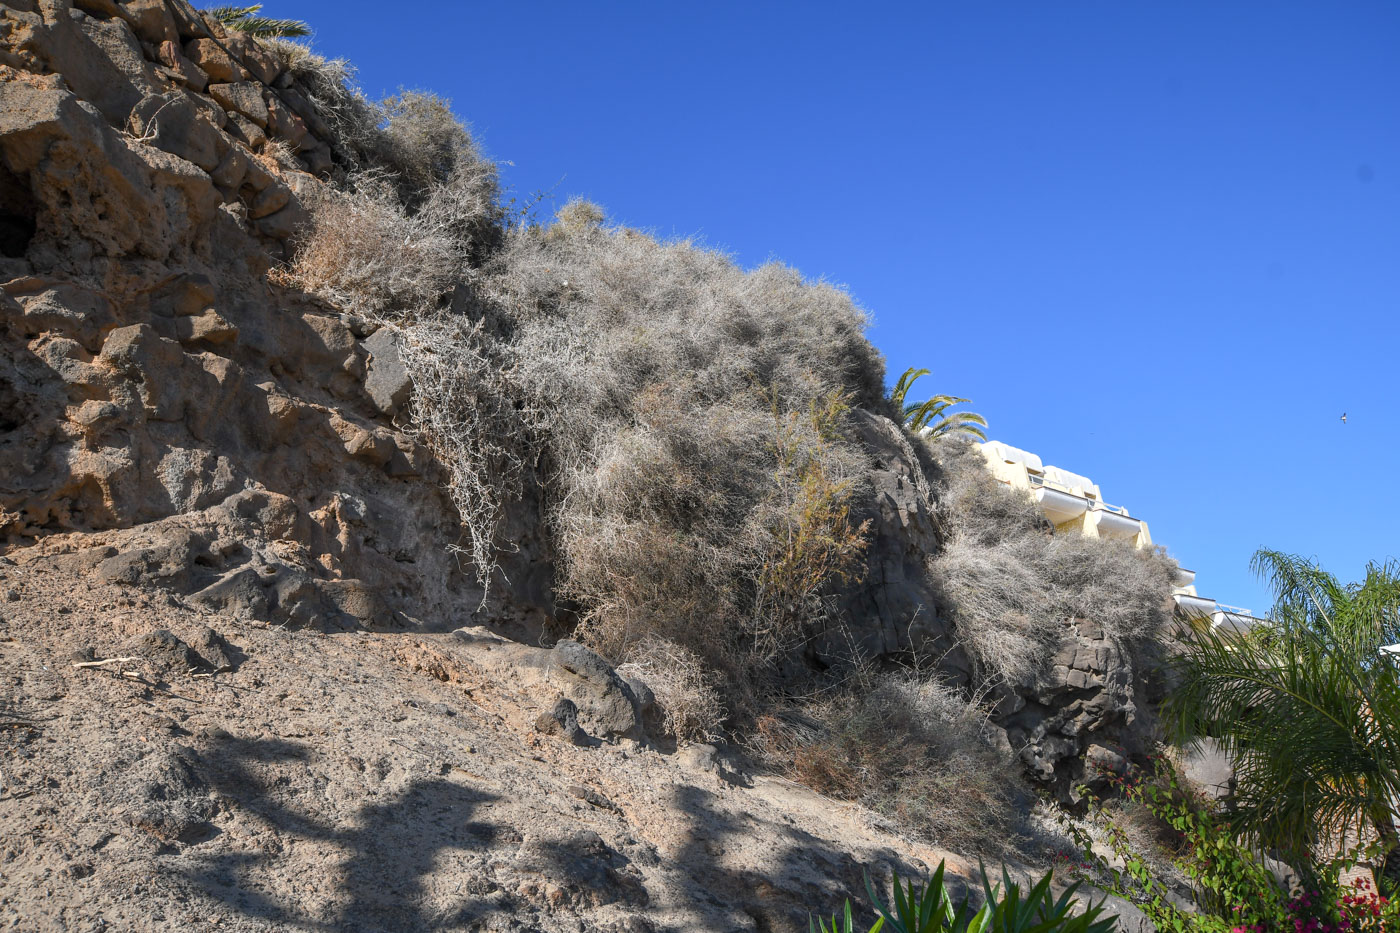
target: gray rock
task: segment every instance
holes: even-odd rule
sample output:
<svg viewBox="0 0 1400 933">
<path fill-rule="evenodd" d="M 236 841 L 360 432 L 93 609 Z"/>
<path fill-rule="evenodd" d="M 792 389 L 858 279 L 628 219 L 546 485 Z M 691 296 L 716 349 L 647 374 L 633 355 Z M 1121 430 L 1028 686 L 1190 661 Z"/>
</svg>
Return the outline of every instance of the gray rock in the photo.
<svg viewBox="0 0 1400 933">
<path fill-rule="evenodd" d="M 241 114 L 234 112 L 227 114 L 227 131 L 251 149 L 257 150 L 262 148 L 267 142 L 267 136 L 263 129 Z M 263 174 L 270 176 L 264 169 Z"/>
<path fill-rule="evenodd" d="M 283 184 L 275 183 L 266 187 L 256 195 L 248 206 L 250 219 L 259 219 L 275 213 L 285 207 L 291 199 L 292 194 L 289 188 Z"/>
<path fill-rule="evenodd" d="M 215 673 L 231 671 L 236 667 L 236 653 L 220 634 L 207 626 L 200 629 L 191 642 L 191 648 L 197 652 L 205 667 Z"/>
<path fill-rule="evenodd" d="M 133 109 L 130 118 L 130 130 L 140 139 L 209 171 L 216 170 L 229 146 L 225 138 L 181 92 L 173 91 L 163 94 L 144 97 Z"/>
<path fill-rule="evenodd" d="M 590 731 L 601 737 L 615 737 L 642 738 L 641 719 L 635 698 L 626 683 L 602 657 L 581 644 L 568 640 L 560 640 L 551 652 L 551 673 L 565 694 L 577 704 L 581 718 Z"/>
<path fill-rule="evenodd" d="M 1216 800 L 1223 800 L 1231 795 L 1235 781 L 1233 763 L 1214 739 L 1206 737 L 1198 740 L 1196 744 L 1186 750 L 1183 771 L 1183 775 Z"/>
<path fill-rule="evenodd" d="M 156 47 L 166 41 L 178 41 L 179 36 L 175 22 L 164 0 L 126 0 L 123 4 L 123 16 L 142 40 Z"/>
<path fill-rule="evenodd" d="M 535 730 L 546 735 L 558 736 L 575 745 L 587 745 L 587 737 L 578 722 L 578 711 L 576 705 L 566 698 L 560 698 L 549 711 L 541 714 L 534 722 Z"/>
<path fill-rule="evenodd" d="M 236 193 L 248 171 L 250 160 L 242 146 L 230 145 L 220 163 L 211 172 L 211 178 L 218 187 L 228 193 Z"/>
<path fill-rule="evenodd" d="M 139 656 L 158 676 L 168 679 L 185 675 L 204 666 L 202 658 L 169 630 L 157 629 L 139 637 L 126 645 L 122 654 Z"/>
<path fill-rule="evenodd" d="M 1097 888 L 1085 885 L 1079 888 L 1076 897 L 1082 907 L 1089 903 L 1098 904 L 1102 902 L 1104 909 L 1103 918 L 1112 917 L 1117 921 L 1117 933 L 1156 933 L 1157 927 L 1141 909 L 1127 900 L 1107 893 Z"/>
<path fill-rule="evenodd" d="M 396 332 L 387 328 L 381 328 L 364 341 L 364 347 L 370 355 L 368 373 L 365 384 L 366 391 L 378 410 L 391 417 L 410 399 L 413 384 L 401 357 Z"/>
<path fill-rule="evenodd" d="M 297 201 L 293 199 L 278 211 L 254 221 L 259 233 L 276 240 L 286 240 L 293 237 L 310 222 L 310 213 Z"/>
</svg>

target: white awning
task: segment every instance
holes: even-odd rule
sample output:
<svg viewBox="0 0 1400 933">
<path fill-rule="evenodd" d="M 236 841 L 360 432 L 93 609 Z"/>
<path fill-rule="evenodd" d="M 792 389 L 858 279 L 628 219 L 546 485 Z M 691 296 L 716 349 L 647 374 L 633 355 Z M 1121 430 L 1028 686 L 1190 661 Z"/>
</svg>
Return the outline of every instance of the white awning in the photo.
<svg viewBox="0 0 1400 933">
<path fill-rule="evenodd" d="M 1045 487 L 1035 487 L 1033 494 L 1043 514 L 1053 523 L 1058 525 L 1076 518 L 1084 513 L 1088 507 L 1088 501 L 1081 497 Z"/>
<path fill-rule="evenodd" d="M 1035 454 L 1009 445 L 1002 442 L 993 440 L 985 442 L 983 446 L 984 453 L 992 458 L 1024 465 L 1029 470 L 1039 472 L 1043 470 L 1042 460 Z"/>
</svg>

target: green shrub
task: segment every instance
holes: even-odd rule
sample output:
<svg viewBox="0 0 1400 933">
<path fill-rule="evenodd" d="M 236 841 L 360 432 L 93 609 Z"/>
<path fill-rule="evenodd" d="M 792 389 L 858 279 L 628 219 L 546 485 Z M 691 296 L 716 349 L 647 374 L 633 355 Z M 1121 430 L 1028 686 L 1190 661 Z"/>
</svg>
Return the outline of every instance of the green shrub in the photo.
<svg viewBox="0 0 1400 933">
<path fill-rule="evenodd" d="M 1179 836 L 1175 865 L 1191 882 L 1195 911 L 1184 910 L 1154 865 L 1154 859 L 1139 849 L 1099 803 L 1095 815 L 1114 855 L 1112 862 L 1094 846 L 1094 839 L 1067 819 L 1062 822 L 1083 848 L 1084 857 L 1096 883 L 1137 903 L 1161 931 L 1212 933 L 1341 933 L 1400 929 L 1400 904 L 1379 895 L 1366 880 L 1343 886 L 1340 880 L 1341 870 L 1354 865 L 1359 852 L 1331 861 L 1284 866 L 1266 861 L 1263 854 L 1240 841 L 1225 818 L 1209 802 L 1183 787 L 1167 759 L 1158 757 L 1152 772 L 1131 771 L 1116 778 L 1114 784 L 1127 798 L 1139 802 Z M 1288 886 L 1276 872 L 1282 866 L 1296 873 L 1297 889 Z"/>
<path fill-rule="evenodd" d="M 945 863 L 940 863 L 929 883 L 921 888 L 911 881 L 902 885 L 898 876 L 894 877 L 892 902 L 887 908 L 867 878 L 865 887 L 879 918 L 869 929 L 869 933 L 1051 933 L 1109 933 L 1115 928 L 1116 918 L 1104 915 L 1103 905 L 1090 905 L 1082 911 L 1076 898 L 1077 882 L 1056 898 L 1052 892 L 1053 871 L 1028 888 L 1012 881 L 1003 868 L 1002 882 L 994 885 L 982 867 L 982 905 L 976 907 L 969 895 L 957 901 L 945 885 Z M 833 914 L 829 926 L 826 921 L 814 919 L 808 922 L 811 933 L 858 933 L 849 901 L 839 922 Z"/>
</svg>

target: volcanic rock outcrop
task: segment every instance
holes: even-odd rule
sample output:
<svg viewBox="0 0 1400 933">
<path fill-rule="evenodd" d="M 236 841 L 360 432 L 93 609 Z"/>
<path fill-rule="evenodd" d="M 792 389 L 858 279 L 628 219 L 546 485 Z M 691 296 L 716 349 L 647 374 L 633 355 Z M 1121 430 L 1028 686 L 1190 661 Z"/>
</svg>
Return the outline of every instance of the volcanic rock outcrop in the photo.
<svg viewBox="0 0 1400 933">
<path fill-rule="evenodd" d="M 143 842 L 112 844 L 153 873 L 172 852 L 180 870 L 160 903 L 185 903 L 189 884 L 234 904 L 241 858 L 266 865 L 295 899 L 299 872 L 349 848 L 352 880 L 366 881 L 400 832 L 390 809 L 325 787 L 363 780 L 368 801 L 392 775 L 402 779 L 393 807 L 430 797 L 447 810 L 501 807 L 501 819 L 448 833 L 441 814 L 413 811 L 422 833 L 401 846 L 426 864 L 466 839 L 481 850 L 452 870 L 476 903 L 537 912 L 514 928 L 652 930 L 639 913 L 650 903 L 678 926 L 721 918 L 729 929 L 767 929 L 794 919 L 799 901 L 823 907 L 826 878 L 856 883 L 860 867 L 810 822 L 783 815 L 812 801 L 775 784 L 764 791 L 763 827 L 784 838 L 782 877 L 759 874 L 772 852 L 742 832 L 732 783 L 688 782 L 668 759 L 665 795 L 627 751 L 643 742 L 647 694 L 571 641 L 546 649 L 507 640 L 558 630 L 548 534 L 534 492 L 512 505 L 499 579 L 485 592 L 457 546 L 463 537 L 443 465 L 406 416 L 413 388 L 391 330 L 284 285 L 276 267 L 293 254 L 310 198 L 348 164 L 326 117 L 274 53 L 174 0 L 8 0 L 0 5 L 0 556 L 0 578 L 24 611 L 0 603 L 4 641 L 30 640 L 13 669 L 17 707 L 70 703 L 55 773 L 104 775 L 101 792 L 76 784 L 44 809 L 0 811 L 36 840 L 88 799 L 114 823 L 85 823 L 51 852 L 29 844 L 9 852 L 34 884 L 95 878 L 117 891 L 130 880 L 95 867 L 112 834 L 138 829 Z M 836 596 L 843 625 L 816 632 L 788 665 L 821 670 L 858 651 L 866 658 L 935 657 L 947 678 L 967 686 L 974 672 L 939 611 L 927 567 L 942 537 L 926 458 L 887 417 L 857 410 L 854 423 L 869 459 L 852 512 L 870 531 L 867 573 Z M 1136 723 L 1140 676 L 1124 653 L 1084 619 L 1036 682 L 1007 686 L 995 718 L 1035 778 L 1067 796 L 1091 744 L 1107 744 Z M 226 910 L 271 924 L 334 923 L 363 909 L 397 923 L 470 927 L 488 913 L 428 918 L 380 890 L 294 911 L 261 904 Z M 366 647 L 409 712 L 378 713 L 353 647 L 284 646 L 272 633 L 285 627 L 451 639 Z M 394 752 L 392 725 L 407 716 L 415 727 L 485 744 L 500 757 L 480 768 L 464 750 Z M 535 811 L 510 795 L 531 761 L 571 776 L 572 797 Z M 417 863 L 390 869 L 413 903 L 447 911 L 455 896 Z M 253 683 L 222 693 L 216 678 L 244 668 L 227 630 L 241 626 L 256 651 Z M 846 828 L 845 843 L 908 871 L 883 831 Z M 170 702 L 178 682 L 203 705 L 154 719 L 119 709 Z M 638 828 L 666 809 L 666 796 L 696 825 L 691 835 Z M 230 736 L 214 712 L 271 723 L 277 734 Z M 77 912 L 54 900 L 42 926 L 77 928 Z M 340 681 L 321 669 L 299 693 L 296 665 L 336 664 Z M 602 771 L 582 758 L 603 743 L 616 758 Z M 489 795 L 448 785 L 480 770 Z M 83 745 L 90 714 L 109 744 Z M 472 697 L 492 681 L 503 686 L 484 709 Z M 161 926 L 134 908 L 123 916 L 140 929 Z M 558 782 L 542 771 L 525 783 L 545 793 Z M 132 670 L 83 667 L 129 657 Z M 605 776 L 632 802 L 609 802 Z M 340 719 L 373 736 L 371 753 Z M 748 891 L 726 904 L 710 887 Z M 334 815 L 307 815 L 331 797 Z M 330 751 L 308 751 L 313 731 Z"/>
</svg>

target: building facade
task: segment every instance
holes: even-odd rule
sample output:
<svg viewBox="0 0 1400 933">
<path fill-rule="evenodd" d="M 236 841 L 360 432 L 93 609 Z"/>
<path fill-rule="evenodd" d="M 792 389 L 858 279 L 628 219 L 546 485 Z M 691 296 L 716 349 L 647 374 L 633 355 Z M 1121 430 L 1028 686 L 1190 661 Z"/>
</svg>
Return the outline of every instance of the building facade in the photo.
<svg viewBox="0 0 1400 933">
<path fill-rule="evenodd" d="M 1153 544 L 1148 522 L 1130 514 L 1126 508 L 1106 502 L 1098 485 L 1086 476 L 1044 463 L 1038 455 L 992 439 L 979 446 L 990 471 L 997 480 L 1028 495 L 1059 533 L 1075 533 L 1087 536 L 1127 541 L 1137 548 L 1150 548 Z M 1247 609 L 1227 605 L 1199 595 L 1195 585 L 1195 572 L 1181 567 L 1177 573 L 1173 595 L 1178 614 L 1187 619 L 1209 620 L 1214 627 L 1227 631 L 1242 631 L 1261 621 Z"/>
</svg>

